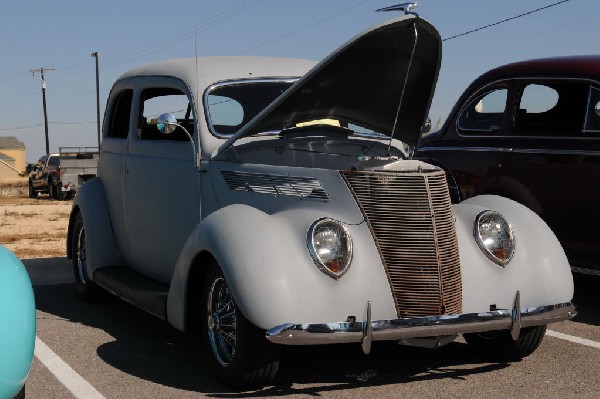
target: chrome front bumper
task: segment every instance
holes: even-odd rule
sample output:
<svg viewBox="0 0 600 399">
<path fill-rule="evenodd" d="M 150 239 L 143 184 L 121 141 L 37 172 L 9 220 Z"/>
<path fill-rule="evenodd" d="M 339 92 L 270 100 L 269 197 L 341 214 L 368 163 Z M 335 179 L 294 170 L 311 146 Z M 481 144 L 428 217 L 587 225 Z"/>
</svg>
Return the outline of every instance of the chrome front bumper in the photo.
<svg viewBox="0 0 600 399">
<path fill-rule="evenodd" d="M 501 330 L 509 330 L 514 340 L 519 336 L 521 328 L 544 325 L 569 319 L 577 314 L 574 306 L 571 302 L 540 307 L 520 308 L 520 295 L 517 291 L 514 301 L 513 309 L 500 309 L 487 312 L 387 320 L 371 321 L 371 307 L 370 302 L 366 302 L 364 322 L 343 322 L 320 324 L 300 324 L 286 323 L 270 329 L 266 333 L 266 338 L 273 343 L 287 345 L 311 345 L 345 343 L 362 343 L 363 351 L 369 353 L 372 341 L 390 341 L 414 338 L 444 336 Z"/>
</svg>

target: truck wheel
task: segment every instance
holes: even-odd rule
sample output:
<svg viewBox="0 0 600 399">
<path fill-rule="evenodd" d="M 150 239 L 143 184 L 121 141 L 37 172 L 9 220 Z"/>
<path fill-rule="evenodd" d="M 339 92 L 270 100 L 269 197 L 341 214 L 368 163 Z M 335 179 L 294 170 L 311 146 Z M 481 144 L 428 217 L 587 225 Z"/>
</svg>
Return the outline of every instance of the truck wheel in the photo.
<svg viewBox="0 0 600 399">
<path fill-rule="evenodd" d="M 77 213 L 74 220 L 71 250 L 72 251 L 71 255 L 74 275 L 75 285 L 81 299 L 85 301 L 92 301 L 98 298 L 101 293 L 100 289 L 93 281 L 89 280 L 87 273 L 86 243 L 85 236 L 85 231 L 83 223 L 83 218 L 81 213 Z"/>
<path fill-rule="evenodd" d="M 267 341 L 263 332 L 254 326 L 245 318 L 236 305 L 232 295 L 220 269 L 215 263 L 209 267 L 203 288 L 202 327 L 206 349 L 208 353 L 211 367 L 222 382 L 229 387 L 238 389 L 261 386 L 272 381 L 277 371 L 279 364 L 279 347 Z"/>
<path fill-rule="evenodd" d="M 38 194 L 35 190 L 33 186 L 33 184 L 31 180 L 29 180 L 28 187 L 28 193 L 30 198 L 36 198 Z"/>
<path fill-rule="evenodd" d="M 464 334 L 464 337 L 469 346 L 473 348 L 478 354 L 482 354 L 486 356 L 501 360 L 517 361 L 533 353 L 540 345 L 544 337 L 547 326 L 542 326 L 531 327 L 522 329 L 520 335 L 516 341 L 512 339 L 509 331 L 496 332 L 490 333 L 476 333 Z"/>
<path fill-rule="evenodd" d="M 49 187 L 49 194 L 50 198 L 55 199 L 57 199 L 57 193 L 56 186 L 55 186 L 52 184 L 50 184 Z"/>
</svg>

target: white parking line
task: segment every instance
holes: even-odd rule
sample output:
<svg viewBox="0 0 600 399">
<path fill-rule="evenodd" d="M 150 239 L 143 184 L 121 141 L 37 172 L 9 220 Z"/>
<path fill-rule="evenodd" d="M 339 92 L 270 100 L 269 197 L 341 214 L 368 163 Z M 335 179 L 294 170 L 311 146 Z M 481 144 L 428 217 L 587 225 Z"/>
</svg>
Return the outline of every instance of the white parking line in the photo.
<svg viewBox="0 0 600 399">
<path fill-rule="evenodd" d="M 600 342 L 598 342 L 577 337 L 558 332 L 551 330 L 547 330 L 546 335 L 550 336 L 575 343 L 600 349 Z"/>
<path fill-rule="evenodd" d="M 35 355 L 46 368 L 78 399 L 106 399 L 98 391 L 77 373 L 55 353 L 36 336 L 35 343 Z"/>
</svg>

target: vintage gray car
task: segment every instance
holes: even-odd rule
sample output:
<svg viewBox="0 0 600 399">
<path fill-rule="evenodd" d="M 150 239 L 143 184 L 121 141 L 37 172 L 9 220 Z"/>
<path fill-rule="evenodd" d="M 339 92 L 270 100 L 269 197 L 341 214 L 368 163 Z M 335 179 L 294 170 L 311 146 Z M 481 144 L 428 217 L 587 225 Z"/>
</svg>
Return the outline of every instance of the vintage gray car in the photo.
<svg viewBox="0 0 600 399">
<path fill-rule="evenodd" d="M 430 105 L 441 61 L 441 38 L 433 26 L 413 14 L 386 22 L 355 37 L 317 65 L 303 60 L 248 57 L 224 57 L 175 60 L 145 65 L 123 74 L 114 85 L 107 104 L 97 178 L 83 184 L 74 202 L 68 231 L 67 250 L 73 264 L 77 288 L 84 299 L 93 299 L 102 287 L 183 331 L 192 330 L 204 338 L 212 367 L 224 383 L 237 387 L 268 383 L 276 374 L 281 346 L 360 343 L 366 354 L 375 340 L 435 348 L 450 342 L 460 334 L 473 346 L 516 360 L 531 353 L 539 346 L 548 324 L 574 316 L 572 275 L 564 252 L 553 233 L 535 213 L 514 201 L 488 194 L 452 205 L 444 170 L 409 158 L 408 146 L 415 146 Z"/>
</svg>

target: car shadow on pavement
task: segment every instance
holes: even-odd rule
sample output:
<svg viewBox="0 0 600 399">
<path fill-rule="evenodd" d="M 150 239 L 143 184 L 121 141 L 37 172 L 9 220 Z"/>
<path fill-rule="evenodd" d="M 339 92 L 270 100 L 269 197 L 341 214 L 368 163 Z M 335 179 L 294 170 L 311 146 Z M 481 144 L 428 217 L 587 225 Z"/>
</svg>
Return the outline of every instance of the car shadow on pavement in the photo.
<svg viewBox="0 0 600 399">
<path fill-rule="evenodd" d="M 349 389 L 362 386 L 374 386 L 440 379 L 465 379 L 470 375 L 490 372 L 508 367 L 508 363 L 495 363 L 479 357 L 460 339 L 437 350 L 402 347 L 387 343 L 375 343 L 371 355 L 363 355 L 359 345 L 342 345 L 303 347 L 285 347 L 279 372 L 273 385 L 257 391 L 239 393 L 231 392 L 218 383 L 209 369 L 203 347 L 197 335 L 193 333 L 181 333 L 166 323 L 108 294 L 103 300 L 87 304 L 80 300 L 72 283 L 55 284 L 44 269 L 38 271 L 39 277 L 33 278 L 37 309 L 51 316 L 71 322 L 71 327 L 87 326 L 103 330 L 115 339 L 90 349 L 89 356 L 97 355 L 105 362 L 116 369 L 144 380 L 186 391 L 201 392 L 210 396 L 223 398 L 280 396 L 292 394 L 318 395 L 323 392 Z M 600 277 L 575 276 L 575 302 L 579 313 L 573 321 L 600 326 Z M 66 264 L 66 259 L 56 258 L 57 264 Z M 33 266 L 37 260 L 29 260 L 28 266 Z M 65 275 L 56 281 L 65 281 Z"/>
<path fill-rule="evenodd" d="M 508 367 L 507 363 L 492 363 L 473 354 L 464 343 L 456 342 L 436 350 L 401 347 L 391 344 L 375 343 L 371 355 L 363 355 L 359 345 L 338 345 L 323 347 L 286 347 L 283 352 L 281 366 L 274 384 L 261 390 L 241 393 L 231 392 L 216 381 L 209 369 L 201 342 L 194 333 L 181 333 L 166 323 L 110 295 L 100 302 L 86 303 L 80 301 L 73 284 L 34 286 L 38 311 L 68 321 L 73 324 L 64 328 L 79 328 L 83 325 L 103 330 L 112 337 L 110 341 L 90 349 L 89 357 L 98 356 L 109 365 L 123 372 L 147 381 L 178 389 L 203 393 L 213 397 L 263 397 L 299 394 L 318 395 L 323 392 L 350 389 L 360 386 L 374 386 L 435 379 L 463 379 L 472 374 L 485 373 Z"/>
<path fill-rule="evenodd" d="M 595 276 L 579 274 L 575 274 L 574 277 L 575 289 L 575 293 L 573 301 L 576 307 L 578 314 L 573 320 L 575 322 L 587 324 L 589 325 L 600 326 L 600 276 Z"/>
</svg>

